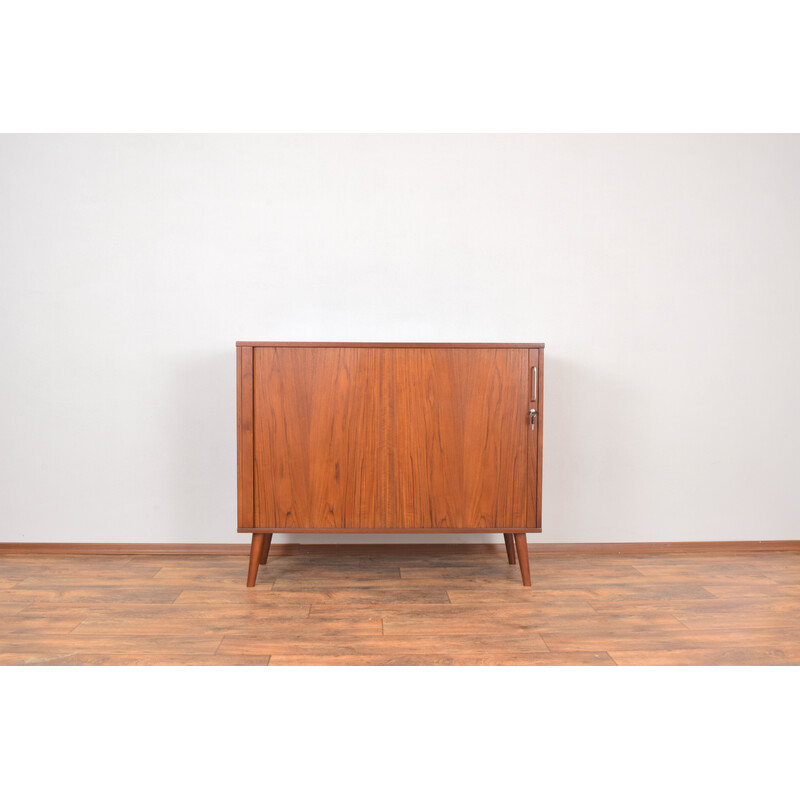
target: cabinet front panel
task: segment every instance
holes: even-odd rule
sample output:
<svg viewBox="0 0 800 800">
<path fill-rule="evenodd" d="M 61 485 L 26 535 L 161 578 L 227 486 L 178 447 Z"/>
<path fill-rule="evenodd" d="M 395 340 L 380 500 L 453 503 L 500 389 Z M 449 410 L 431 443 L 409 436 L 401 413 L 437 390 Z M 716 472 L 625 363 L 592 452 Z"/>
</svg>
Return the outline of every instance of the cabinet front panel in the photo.
<svg viewBox="0 0 800 800">
<path fill-rule="evenodd" d="M 393 350 L 393 403 L 390 498 L 397 525 L 405 527 L 464 528 L 524 527 L 526 515 L 527 467 L 526 399 L 528 358 L 525 350 L 499 349 L 450 349 L 433 348 Z"/>
<path fill-rule="evenodd" d="M 528 451 L 529 358 L 525 349 L 254 347 L 254 388 L 255 526 L 262 528 L 370 529 L 393 528 L 523 528 L 526 524 Z"/>
<path fill-rule="evenodd" d="M 390 351 L 358 348 L 328 348 L 256 347 L 255 352 L 255 423 L 256 527 L 303 528 L 379 528 L 387 525 L 388 467 L 386 428 L 389 412 L 386 384 Z"/>
</svg>

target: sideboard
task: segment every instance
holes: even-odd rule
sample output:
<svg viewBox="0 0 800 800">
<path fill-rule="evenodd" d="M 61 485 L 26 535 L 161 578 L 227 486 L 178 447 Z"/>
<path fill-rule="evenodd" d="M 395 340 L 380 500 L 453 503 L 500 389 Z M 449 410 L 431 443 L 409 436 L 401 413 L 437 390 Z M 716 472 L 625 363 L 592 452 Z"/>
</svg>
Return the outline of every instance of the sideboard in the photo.
<svg viewBox="0 0 800 800">
<path fill-rule="evenodd" d="M 542 474 L 543 344 L 472 344 L 237 342 L 237 375 L 238 531 L 252 534 L 247 586 L 255 585 L 259 564 L 265 564 L 274 532 L 289 533 L 503 533 L 509 564 L 518 559 L 523 585 L 531 586 L 526 533 L 541 531 Z"/>
</svg>

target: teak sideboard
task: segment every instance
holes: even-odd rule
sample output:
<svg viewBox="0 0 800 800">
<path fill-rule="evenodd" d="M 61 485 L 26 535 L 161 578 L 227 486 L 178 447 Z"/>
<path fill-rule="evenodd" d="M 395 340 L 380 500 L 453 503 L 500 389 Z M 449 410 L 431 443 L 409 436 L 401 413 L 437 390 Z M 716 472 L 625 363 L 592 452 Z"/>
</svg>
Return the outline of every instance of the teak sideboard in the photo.
<svg viewBox="0 0 800 800">
<path fill-rule="evenodd" d="M 523 585 L 531 586 L 526 533 L 541 531 L 542 458 L 543 344 L 445 344 L 237 342 L 238 531 L 252 533 L 247 586 L 255 585 L 259 564 L 265 564 L 273 533 L 411 532 L 416 533 L 503 533 L 509 564 L 518 556 Z"/>
</svg>

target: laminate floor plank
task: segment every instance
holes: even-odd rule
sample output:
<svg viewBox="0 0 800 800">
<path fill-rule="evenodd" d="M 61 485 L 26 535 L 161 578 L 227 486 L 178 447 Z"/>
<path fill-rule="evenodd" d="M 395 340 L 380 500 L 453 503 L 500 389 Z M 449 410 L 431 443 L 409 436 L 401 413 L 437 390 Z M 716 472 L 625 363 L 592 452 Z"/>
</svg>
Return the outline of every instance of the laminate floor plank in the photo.
<svg viewBox="0 0 800 800">
<path fill-rule="evenodd" d="M 35 634 L 55 634 L 70 633 L 85 619 L 80 616 L 48 617 L 26 616 L 17 614 L 9 617 L 0 618 L 0 638 L 9 636 Z"/>
<path fill-rule="evenodd" d="M 82 576 L 96 580 L 110 580 L 123 578 L 128 579 L 153 577 L 157 574 L 158 570 L 154 568 L 117 567 L 113 568 L 104 567 L 92 568 L 90 564 L 77 567 L 44 564 L 40 565 L 27 564 L 7 567 L 0 572 L 0 588 L 6 588 L 5 584 L 11 583 L 16 586 L 20 581 L 37 579 L 68 580 L 77 576 Z"/>
<path fill-rule="evenodd" d="M 39 616 L 53 618 L 60 616 L 79 616 L 83 618 L 112 620 L 141 619 L 194 619 L 225 620 L 272 618 L 279 616 L 307 616 L 311 604 L 273 603 L 266 602 L 262 604 L 185 604 L 167 603 L 137 604 L 133 603 L 105 604 L 62 605 L 53 603 L 34 603 L 18 612 L 17 616 Z"/>
<path fill-rule="evenodd" d="M 154 565 L 159 568 L 166 567 L 201 567 L 208 564 L 209 559 L 213 559 L 215 564 L 220 567 L 241 565 L 243 558 L 247 564 L 247 549 L 240 555 L 229 554 L 213 555 L 185 553 L 181 554 L 136 554 L 129 557 L 131 565 L 148 566 Z"/>
<path fill-rule="evenodd" d="M 613 656 L 614 652 L 632 650 L 689 650 L 694 648 L 711 649 L 742 647 L 794 647 L 800 644 L 800 623 L 795 623 L 795 627 L 716 630 L 718 629 L 661 631 L 645 628 L 635 631 L 601 631 L 597 633 L 588 630 L 574 633 L 564 632 L 543 632 L 542 637 L 550 650 L 605 650 Z"/>
<path fill-rule="evenodd" d="M 761 628 L 775 629 L 780 628 L 800 628 L 800 609 L 796 608 L 788 614 L 785 610 L 749 610 L 721 611 L 716 613 L 690 612 L 678 612 L 674 616 L 690 630 L 697 630 L 704 631 L 722 629 L 727 630 L 732 629 L 737 630 Z"/>
<path fill-rule="evenodd" d="M 438 581 L 427 578 L 403 578 L 383 579 L 374 577 L 367 571 L 344 581 L 334 576 L 324 576 L 316 578 L 291 579 L 277 578 L 272 585 L 273 589 L 279 591 L 325 591 L 363 589 L 380 589 L 401 591 L 407 589 L 419 589 L 436 590 L 492 588 L 510 589 L 515 591 L 523 588 L 520 579 L 519 566 L 515 575 L 500 578 L 485 576 L 466 577 Z"/>
<path fill-rule="evenodd" d="M 248 589 L 242 586 L 236 589 L 212 589 L 208 590 L 188 589 L 180 593 L 175 601 L 175 605 L 186 604 L 208 604 L 212 605 L 233 604 L 241 605 L 246 604 L 259 605 L 263 597 L 268 603 L 267 596 L 271 594 L 272 584 L 268 583 L 258 584 Z"/>
<path fill-rule="evenodd" d="M 777 593 L 782 595 L 793 596 L 800 596 L 800 583 L 782 583 L 784 582 L 778 584 Z"/>
<path fill-rule="evenodd" d="M 221 635 L 195 636 L 137 636 L 111 635 L 107 636 L 71 635 L 40 635 L 31 633 L 24 635 L 8 635 L 0 634 L 0 653 L 37 653 L 43 655 L 69 655 L 79 653 L 135 654 L 156 653 L 186 653 L 192 655 L 201 654 L 214 655 L 222 639 Z"/>
<path fill-rule="evenodd" d="M 792 572 L 796 574 L 800 573 L 800 553 L 785 553 L 770 559 L 758 559 L 754 564 L 760 571 Z"/>
<path fill-rule="evenodd" d="M 197 655 L 178 652 L 179 653 L 125 654 L 91 653 L 74 653 L 66 655 L 45 656 L 23 653 L 0 653 L 0 665 L 35 666 L 267 666 L 270 662 L 270 656 L 241 656 Z"/>
<path fill-rule="evenodd" d="M 454 605 L 476 605 L 486 608 L 491 608 L 498 604 L 523 604 L 545 609 L 554 609 L 560 606 L 577 606 L 582 607 L 584 603 L 592 604 L 595 599 L 594 593 L 586 589 L 546 591 L 524 587 L 520 584 L 519 588 L 494 589 L 488 588 L 484 585 L 477 586 L 473 589 L 463 588 L 452 588 L 447 591 L 450 602 Z"/>
<path fill-rule="evenodd" d="M 306 665 L 325 666 L 563 666 L 567 665 L 606 666 L 614 666 L 614 660 L 606 653 L 593 653 L 587 652 L 565 653 L 537 652 L 513 654 L 488 654 L 476 652 L 450 656 L 429 654 L 370 655 L 350 656 L 329 656 L 324 653 L 301 655 L 286 655 L 276 654 L 271 657 L 270 666 L 302 666 Z"/>
<path fill-rule="evenodd" d="M 88 603 L 157 603 L 174 602 L 181 593 L 180 588 L 144 588 L 136 586 L 108 587 L 90 587 L 70 588 L 28 589 L 16 588 L 0 591 L 0 604 L 14 601 L 32 603 L 41 602 Z"/>
<path fill-rule="evenodd" d="M 216 653 L 250 655 L 283 653 L 303 654 L 324 652 L 332 656 L 398 654 L 439 654 L 449 656 L 455 654 L 513 654 L 549 651 L 541 637 L 535 634 L 522 636 L 507 633 L 499 635 L 462 636 L 458 635 L 412 636 L 342 636 L 335 640 L 322 641 L 300 635 L 289 638 L 266 637 L 243 635 L 225 635 Z"/>
<path fill-rule="evenodd" d="M 688 629 L 672 615 L 628 617 L 563 618 L 509 617 L 449 617 L 442 615 L 417 616 L 388 613 L 383 618 L 384 633 L 399 635 L 416 632 L 422 635 L 435 635 L 437 631 L 451 634 L 468 635 L 495 634 L 506 632 L 520 635 L 539 634 L 547 641 L 547 635 L 587 637 L 597 642 L 601 636 L 610 639 L 642 634 L 650 636 L 674 631 L 680 633 Z M 580 647 L 565 647 L 555 646 L 559 650 L 580 650 Z M 603 650 L 605 648 L 596 647 L 591 649 Z"/>
<path fill-rule="evenodd" d="M 780 665 L 787 666 L 800 664 L 800 646 L 779 648 L 765 647 L 703 648 L 684 650 L 676 649 L 619 651 L 615 650 L 610 654 L 618 665 L 627 666 L 679 666 L 684 665 L 709 666 L 757 666 Z"/>
<path fill-rule="evenodd" d="M 61 567 L 68 565 L 72 567 L 87 566 L 93 566 L 98 568 L 127 566 L 134 562 L 135 556 L 127 555 L 86 555 L 62 553 L 57 554 L 37 553 L 20 553 L 0 552 L 0 569 L 3 565 L 22 564 L 28 564 L 38 566 L 49 564 Z"/>
<path fill-rule="evenodd" d="M 689 570 L 682 574 L 679 569 L 660 569 L 654 568 L 648 570 L 644 577 L 654 583 L 673 583 L 680 580 L 702 579 L 702 584 L 708 587 L 719 584 L 740 584 L 745 583 L 751 586 L 772 585 L 778 583 L 774 579 L 756 571 L 749 572 L 741 570 L 726 572 L 710 569 L 704 571 L 699 569 Z"/>
<path fill-rule="evenodd" d="M 474 619 L 483 617 L 487 619 L 504 618 L 532 620 L 533 619 L 585 619 L 597 618 L 597 614 L 587 602 L 579 601 L 567 604 L 504 603 L 491 607 L 486 604 L 410 603 L 394 603 L 386 605 L 379 602 L 334 604 L 335 603 L 315 603 L 311 605 L 310 616 L 319 617 L 330 615 L 342 616 L 348 614 L 355 618 L 365 614 L 370 615 L 378 611 L 385 615 L 404 615 L 410 618 L 424 617 L 434 619 L 444 617 L 450 619 L 457 618 Z"/>
<path fill-rule="evenodd" d="M 367 587 L 369 588 L 336 588 L 320 591 L 282 591 L 273 589 L 267 597 L 277 596 L 293 602 L 307 602 L 314 607 L 332 605 L 360 606 L 378 604 L 393 607 L 397 605 L 435 605 L 450 604 L 448 593 L 445 589 Z"/>
<path fill-rule="evenodd" d="M 209 587 L 223 589 L 235 588 L 233 582 L 221 582 L 211 575 L 204 582 L 200 580 L 170 582 L 161 579 L 148 577 L 117 577 L 87 576 L 84 580 L 82 576 L 71 575 L 69 576 L 38 576 L 24 579 L 16 584 L 15 589 L 20 590 L 34 589 L 55 590 L 65 590 L 77 587 L 108 592 L 119 589 L 132 588 L 144 590 L 155 589 L 161 591 L 172 591 L 179 593 L 189 587 Z"/>
<path fill-rule="evenodd" d="M 775 582 L 771 584 L 752 584 L 745 582 L 738 583 L 709 585 L 705 587 L 710 593 L 719 598 L 732 597 L 736 598 L 755 597 L 761 597 L 800 596 L 800 584 L 779 583 Z"/>
<path fill-rule="evenodd" d="M 446 590 L 384 590 L 379 589 L 357 590 L 340 589 L 332 591 L 302 592 L 263 591 L 258 594 L 258 599 L 254 602 L 244 593 L 232 595 L 223 594 L 218 597 L 213 593 L 204 593 L 198 596 L 202 602 L 190 602 L 195 595 L 188 595 L 173 603 L 77 603 L 37 602 L 29 604 L 8 605 L 9 613 L 41 614 L 52 615 L 78 613 L 119 617 L 126 615 L 168 615 L 187 614 L 214 617 L 230 617 L 260 614 L 271 615 L 285 606 L 302 606 L 307 609 L 311 606 L 343 605 L 362 606 L 380 604 L 391 608 L 397 605 L 450 605 Z M 0 605 L 0 617 L 3 612 Z"/>
<path fill-rule="evenodd" d="M 447 590 L 453 604 L 465 602 L 503 602 L 503 598 L 519 598 L 518 602 L 539 602 L 542 596 L 558 601 L 562 598 L 571 600 L 582 599 L 592 602 L 598 600 L 623 600 L 647 602 L 711 598 L 715 596 L 707 589 L 694 583 L 650 584 L 643 578 L 640 583 L 625 584 L 567 587 L 555 589 L 536 588 L 526 596 L 515 589 L 496 588 L 488 590 L 485 584 L 479 587 L 482 591 L 471 591 L 461 586 Z"/>
<path fill-rule="evenodd" d="M 460 568 L 446 568 L 439 570 L 435 566 L 415 567 L 400 567 L 402 578 L 450 581 L 468 578 L 484 580 L 494 576 L 495 582 L 519 578 L 519 565 L 506 565 L 502 567 L 491 566 L 484 568 L 477 564 Z M 604 574 L 598 570 L 580 572 L 580 585 L 593 585 L 601 580 L 603 584 L 628 584 L 642 579 L 642 575 L 632 568 L 623 570 L 610 570 Z M 531 566 L 531 576 L 539 589 L 555 588 L 561 586 L 574 587 L 575 572 L 566 571 L 547 573 L 538 571 L 534 562 Z"/>
<path fill-rule="evenodd" d="M 173 585 L 178 584 L 194 586 L 206 585 L 211 581 L 216 585 L 233 587 L 237 588 L 242 585 L 240 566 L 216 567 L 210 576 L 208 568 L 196 567 L 189 568 L 175 567 L 164 567 L 157 570 L 153 577 L 153 581 Z M 264 569 L 263 564 L 260 571 Z"/>
<path fill-rule="evenodd" d="M 695 615 L 702 618 L 712 619 L 725 614 L 759 615 L 780 615 L 785 621 L 800 617 L 800 597 L 775 596 L 771 597 L 725 598 L 714 598 L 665 601 L 660 603 L 654 602 L 639 602 L 626 600 L 618 601 L 588 601 L 598 614 L 633 614 L 668 613 L 679 617 L 684 614 Z"/>
<path fill-rule="evenodd" d="M 172 603 L 117 603 L 113 602 L 101 603 L 96 602 L 86 603 L 63 603 L 57 602 L 35 602 L 23 607 L 17 614 L 23 616 L 41 617 L 46 618 L 70 617 L 74 616 L 84 618 L 95 615 L 120 618 L 126 615 L 164 614 L 173 615 L 178 607 Z"/>
<path fill-rule="evenodd" d="M 71 632 L 73 636 L 145 635 L 152 636 L 193 636 L 222 635 L 232 633 L 270 638 L 275 637 L 280 638 L 297 634 L 317 639 L 347 635 L 370 635 L 381 636 L 382 624 L 380 616 L 370 619 L 309 619 L 306 614 L 265 617 L 210 620 L 206 618 L 185 617 L 181 618 L 127 618 L 123 620 L 101 619 L 85 619 Z"/>
<path fill-rule="evenodd" d="M 0 603 L 0 619 L 19 613 L 29 607 L 30 603 Z"/>
<path fill-rule="evenodd" d="M 339 568 L 329 565 L 322 570 L 313 566 L 306 566 L 294 568 L 270 568 L 269 560 L 266 565 L 262 565 L 259 569 L 257 585 L 262 582 L 289 581 L 301 582 L 306 581 L 317 581 L 323 583 L 333 581 L 347 585 L 350 581 L 367 579 L 378 580 L 401 579 L 400 569 L 395 567 L 358 567 L 350 563 Z"/>
</svg>

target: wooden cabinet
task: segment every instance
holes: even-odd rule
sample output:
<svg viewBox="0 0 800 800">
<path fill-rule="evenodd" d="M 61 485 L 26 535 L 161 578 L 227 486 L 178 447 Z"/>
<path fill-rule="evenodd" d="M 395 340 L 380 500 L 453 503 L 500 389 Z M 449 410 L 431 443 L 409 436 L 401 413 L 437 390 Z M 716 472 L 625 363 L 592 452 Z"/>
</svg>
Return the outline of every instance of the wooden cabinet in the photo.
<svg viewBox="0 0 800 800">
<path fill-rule="evenodd" d="M 384 344 L 237 342 L 238 531 L 253 533 L 247 585 L 254 585 L 259 563 L 265 563 L 273 532 L 504 532 L 509 560 L 513 564 L 516 545 L 524 585 L 530 585 L 526 532 L 541 530 L 541 485 L 543 344 Z"/>
</svg>

